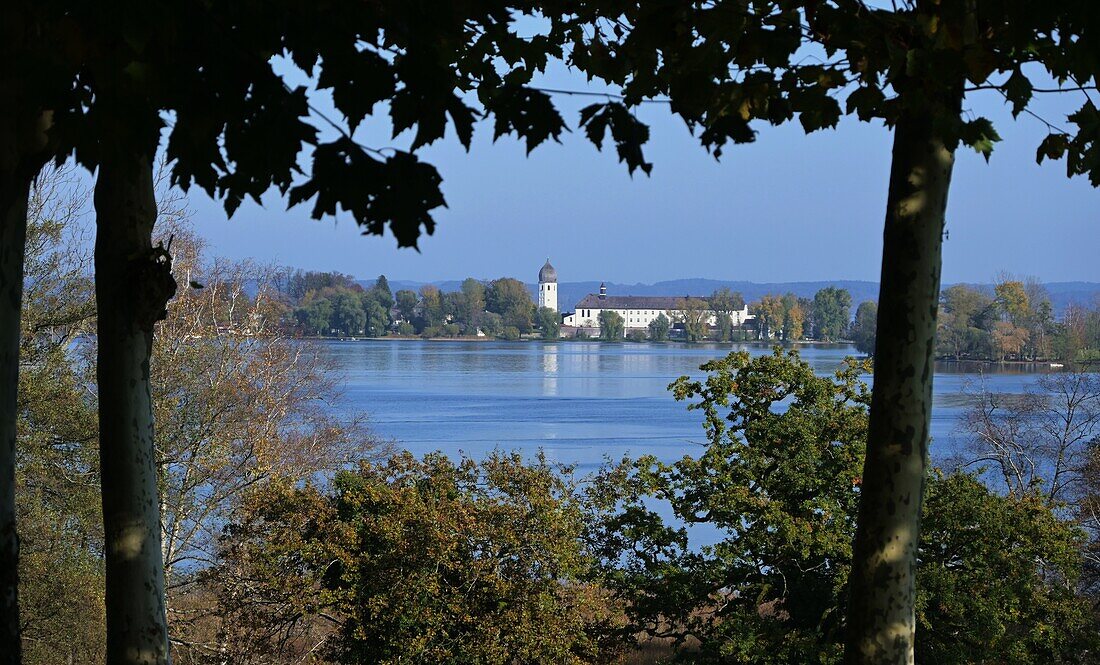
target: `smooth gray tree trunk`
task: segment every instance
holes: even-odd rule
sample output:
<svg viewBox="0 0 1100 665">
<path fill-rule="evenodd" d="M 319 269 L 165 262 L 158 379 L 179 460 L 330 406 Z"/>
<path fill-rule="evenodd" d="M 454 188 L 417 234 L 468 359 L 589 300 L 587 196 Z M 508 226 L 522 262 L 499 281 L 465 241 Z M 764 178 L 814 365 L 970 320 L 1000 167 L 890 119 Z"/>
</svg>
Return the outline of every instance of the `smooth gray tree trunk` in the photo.
<svg viewBox="0 0 1100 665">
<path fill-rule="evenodd" d="M 937 112 L 959 113 L 951 102 L 925 113 L 903 112 L 895 128 L 884 237 L 868 446 L 861 487 L 861 497 L 850 584 L 845 660 L 850 665 L 908 665 L 913 663 L 915 632 L 915 575 L 921 511 L 927 464 L 943 230 L 954 155 L 935 134 L 933 119 Z"/>
<path fill-rule="evenodd" d="M 17 425 L 17 403 L 20 345 L 20 323 L 23 285 L 25 241 L 27 224 L 27 204 L 31 179 L 16 173 L 4 173 L 0 182 L 0 294 L 0 665 L 18 665 L 21 661 L 20 626 L 18 591 L 19 540 L 16 527 L 15 476 Z"/>
<path fill-rule="evenodd" d="M 153 247 L 151 241 L 156 212 L 151 154 L 116 150 L 100 164 L 94 197 L 97 219 L 95 260 L 98 336 L 98 374 L 101 470 L 106 563 L 107 662 L 113 665 L 169 664 L 156 457 L 150 386 L 150 361 L 154 323 L 164 316 L 165 304 L 175 290 L 167 252 Z"/>
</svg>

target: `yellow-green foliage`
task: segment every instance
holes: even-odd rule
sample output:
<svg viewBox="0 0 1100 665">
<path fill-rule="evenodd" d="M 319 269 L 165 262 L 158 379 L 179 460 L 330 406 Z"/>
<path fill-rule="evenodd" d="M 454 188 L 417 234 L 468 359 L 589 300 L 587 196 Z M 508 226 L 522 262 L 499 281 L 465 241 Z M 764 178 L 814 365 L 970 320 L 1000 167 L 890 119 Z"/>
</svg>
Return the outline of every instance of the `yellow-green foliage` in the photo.
<svg viewBox="0 0 1100 665">
<path fill-rule="evenodd" d="M 703 411 L 707 445 L 697 457 L 687 456 L 671 465 L 647 456 L 604 469 L 589 493 L 594 516 L 589 541 L 596 543 L 603 562 L 603 583 L 626 604 L 630 621 L 619 634 L 629 643 L 639 633 L 676 640 L 682 660 L 695 663 L 838 663 L 841 657 L 844 613 L 867 430 L 868 390 L 859 377 L 869 366 L 849 360 L 833 377 L 819 376 L 795 352 L 752 358 L 742 351 L 703 365 L 705 379 L 680 378 L 671 387 L 677 399 L 692 401 L 688 408 Z M 1068 662 L 1096 647 L 1086 600 L 1074 594 L 1081 554 L 1081 533 L 1038 496 L 1005 497 L 995 494 L 971 475 L 931 477 L 920 546 L 918 663 L 995 663 Z M 695 545 L 683 525 L 716 533 L 712 547 Z"/>
<path fill-rule="evenodd" d="M 480 463 L 465 459 L 455 463 L 439 453 L 419 460 L 406 453 L 394 457 L 384 464 L 363 464 L 357 471 L 339 474 L 328 493 L 315 488 L 270 487 L 253 498 L 226 534 L 224 552 L 229 567 L 245 566 L 244 579 L 264 580 L 266 584 L 222 594 L 237 600 L 235 624 L 269 627 L 252 633 L 265 639 L 242 648 L 274 652 L 292 646 L 266 637 L 307 632 L 310 621 L 322 615 L 331 617 L 338 627 L 323 654 L 337 662 L 390 663 L 591 663 L 615 655 L 598 640 L 615 616 L 603 592 L 584 583 L 590 564 L 583 547 L 584 513 L 567 475 L 541 461 L 527 466 L 518 455 L 492 455 Z M 272 630 L 273 619 L 285 619 L 286 630 Z"/>
</svg>

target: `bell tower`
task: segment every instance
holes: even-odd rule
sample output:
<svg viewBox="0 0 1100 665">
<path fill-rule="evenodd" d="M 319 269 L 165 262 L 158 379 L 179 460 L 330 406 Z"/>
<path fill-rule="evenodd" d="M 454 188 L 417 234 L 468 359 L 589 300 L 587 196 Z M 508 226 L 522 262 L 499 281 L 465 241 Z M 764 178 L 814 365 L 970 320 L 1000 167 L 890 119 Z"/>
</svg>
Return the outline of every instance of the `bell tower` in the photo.
<svg viewBox="0 0 1100 665">
<path fill-rule="evenodd" d="M 548 307 L 558 312 L 557 283 L 557 275 L 556 270 L 547 259 L 543 267 L 540 269 L 538 277 L 538 303 L 539 307 Z"/>
</svg>

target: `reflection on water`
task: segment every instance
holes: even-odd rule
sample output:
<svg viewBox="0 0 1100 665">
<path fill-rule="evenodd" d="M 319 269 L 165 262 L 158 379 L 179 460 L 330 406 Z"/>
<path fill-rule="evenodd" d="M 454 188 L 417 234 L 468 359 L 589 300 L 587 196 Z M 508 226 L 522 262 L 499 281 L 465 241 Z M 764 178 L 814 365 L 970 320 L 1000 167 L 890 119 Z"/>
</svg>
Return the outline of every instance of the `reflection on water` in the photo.
<svg viewBox="0 0 1100 665">
<path fill-rule="evenodd" d="M 543 388 L 542 392 L 543 396 L 551 397 L 558 395 L 557 373 L 558 375 L 558 345 L 547 345 L 544 349 L 542 356 L 542 367 L 543 377 L 542 384 Z"/>
<path fill-rule="evenodd" d="M 700 415 L 673 400 L 666 386 L 680 375 L 700 376 L 699 364 L 741 348 L 755 355 L 771 352 L 766 346 L 737 344 L 603 344 L 596 342 L 541 343 L 384 341 L 325 342 L 346 382 L 346 398 L 340 408 L 367 413 L 379 435 L 394 439 L 417 455 L 434 450 L 480 456 L 495 448 L 533 452 L 542 447 L 551 459 L 588 466 L 625 455 L 653 454 L 668 462 L 696 452 L 704 439 Z M 984 387 L 1000 393 L 1023 393 L 1049 365 L 937 363 L 932 423 L 933 459 L 945 460 L 957 443 L 957 418 L 969 401 L 968 395 Z M 801 354 L 819 374 L 832 373 L 854 349 L 847 345 L 811 345 L 800 347 Z"/>
<path fill-rule="evenodd" d="M 956 361 L 936 361 L 936 373 L 941 374 L 966 374 L 970 375 L 993 374 L 1007 374 L 1030 375 L 1046 373 L 1057 371 L 1057 368 L 1052 368 L 1050 362 L 1006 362 L 990 363 L 966 360 Z"/>
</svg>

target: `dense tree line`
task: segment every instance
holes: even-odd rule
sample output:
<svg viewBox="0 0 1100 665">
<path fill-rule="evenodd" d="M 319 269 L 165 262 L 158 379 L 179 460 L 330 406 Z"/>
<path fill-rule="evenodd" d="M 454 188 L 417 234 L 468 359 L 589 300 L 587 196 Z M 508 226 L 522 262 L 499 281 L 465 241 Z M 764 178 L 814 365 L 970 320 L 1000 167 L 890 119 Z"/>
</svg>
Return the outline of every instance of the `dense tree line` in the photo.
<svg viewBox="0 0 1100 665">
<path fill-rule="evenodd" d="M 290 274 L 284 294 L 294 304 L 293 318 L 298 330 L 308 335 L 328 335 L 377 337 L 385 335 L 391 330 L 391 313 L 395 300 L 385 276 L 381 275 L 370 289 L 365 289 L 350 277 L 333 273 L 303 273 L 299 271 Z"/>
<path fill-rule="evenodd" d="M 748 313 L 755 317 L 746 322 L 734 317 L 747 306 L 742 294 L 723 287 L 705 298 L 682 298 L 676 303 L 677 312 L 673 320 L 663 314 L 643 331 L 632 331 L 631 341 L 666 341 L 674 334 L 680 339 L 691 342 L 710 340 L 723 342 L 728 341 L 769 340 L 796 341 L 806 339 L 836 340 L 845 339 L 849 333 L 851 297 L 846 290 L 833 287 L 824 288 L 812 299 L 798 297 L 790 293 L 783 295 L 766 295 L 759 301 L 748 304 Z M 607 317 L 600 315 L 601 339 L 623 340 L 625 330 L 609 311 Z"/>
<path fill-rule="evenodd" d="M 847 289 L 831 286 L 817 291 L 813 298 L 801 298 L 790 292 L 784 295 L 766 295 L 750 306 L 750 313 L 755 316 L 755 334 L 757 339 L 774 339 L 788 341 L 811 339 L 826 341 L 835 341 L 847 338 L 850 320 L 851 297 Z"/>
<path fill-rule="evenodd" d="M 561 323 L 560 314 L 549 308 L 537 308 L 526 285 L 513 278 L 501 278 L 486 282 L 471 278 L 464 279 L 458 291 L 445 292 L 432 285 L 426 285 L 415 291 L 404 289 L 392 293 L 385 275 L 381 276 L 366 290 L 348 275 L 291 271 L 280 282 L 282 292 L 292 307 L 293 317 L 291 324 L 306 335 L 379 337 L 384 335 L 421 336 L 427 338 L 483 335 L 511 339 L 539 331 L 545 339 L 558 339 Z"/>
<path fill-rule="evenodd" d="M 1068 305 L 1060 320 L 1056 319 L 1049 295 L 1038 280 L 1002 278 L 988 291 L 962 284 L 945 288 L 940 296 L 936 340 L 936 356 L 943 359 L 964 360 L 1062 360 L 1070 362 L 1088 362 L 1100 359 L 1100 303 L 1091 307 L 1079 304 Z M 797 297 L 793 294 L 765 296 L 749 307 L 755 318 L 752 331 L 757 339 L 774 339 L 788 341 L 807 339 L 851 341 L 860 352 L 874 356 L 878 306 L 874 301 L 861 302 L 852 318 L 850 294 L 844 289 L 829 287 L 818 291 L 812 299 Z"/>
<path fill-rule="evenodd" d="M 1048 294 L 1036 279 L 1020 280 L 1004 278 L 996 284 L 992 293 L 964 285 L 955 285 L 944 290 L 940 299 L 940 313 L 937 329 L 937 353 L 940 357 L 953 359 L 1004 360 L 1036 360 L 1057 359 L 1072 362 L 1100 359 L 1100 303 L 1090 308 L 1077 304 L 1068 307 L 1060 321 L 1056 320 Z"/>
</svg>

